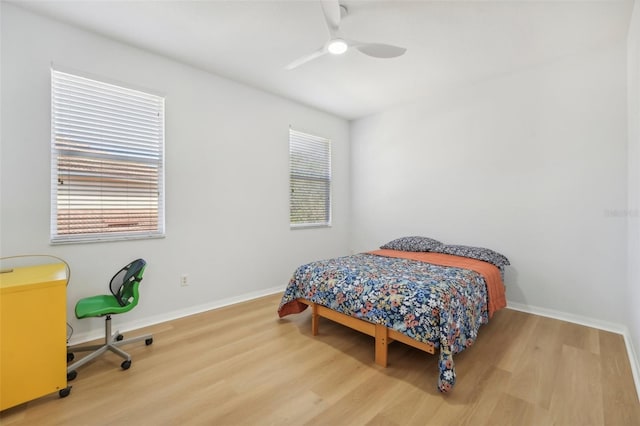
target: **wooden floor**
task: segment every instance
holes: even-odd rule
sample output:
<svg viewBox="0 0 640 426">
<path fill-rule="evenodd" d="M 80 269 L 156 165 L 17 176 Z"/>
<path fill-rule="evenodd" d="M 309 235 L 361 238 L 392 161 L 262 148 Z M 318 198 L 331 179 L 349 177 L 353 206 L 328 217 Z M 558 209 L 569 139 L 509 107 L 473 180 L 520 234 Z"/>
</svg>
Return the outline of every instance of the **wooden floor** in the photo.
<svg viewBox="0 0 640 426">
<path fill-rule="evenodd" d="M 438 358 L 396 342 L 389 347 L 389 367 L 384 369 L 374 364 L 374 339 L 323 319 L 318 337 L 311 336 L 309 311 L 279 319 L 276 313 L 280 295 L 276 295 L 142 329 L 154 333 L 154 345 L 134 344 L 126 348 L 133 357 L 132 367 L 127 372 L 120 369 L 121 358 L 109 353 L 80 369 L 69 397 L 61 399 L 55 394 L 1 412 L 1 425 L 25 425 L 331 425 L 640 425 L 640 409 L 622 336 L 611 333 L 507 309 L 496 313 L 491 323 L 482 327 L 476 344 L 456 357 L 457 383 L 452 393 L 444 396 L 436 390 Z"/>
</svg>

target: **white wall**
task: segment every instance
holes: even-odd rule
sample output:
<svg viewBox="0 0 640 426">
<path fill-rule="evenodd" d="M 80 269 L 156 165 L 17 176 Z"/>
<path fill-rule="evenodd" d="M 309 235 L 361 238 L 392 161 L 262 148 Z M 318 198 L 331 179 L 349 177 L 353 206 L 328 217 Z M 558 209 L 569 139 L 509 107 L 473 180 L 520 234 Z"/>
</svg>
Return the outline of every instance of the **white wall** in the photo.
<svg viewBox="0 0 640 426">
<path fill-rule="evenodd" d="M 626 85 L 625 44 L 621 43 L 441 94 L 351 123 L 352 149 L 349 153 L 349 124 L 345 121 L 167 59 L 32 14 L 1 2 L 0 256 L 44 252 L 68 259 L 73 271 L 68 291 L 68 315 L 79 336 L 102 332 L 101 320 L 75 321 L 71 309 L 78 298 L 105 291 L 107 281 L 116 268 L 139 255 L 149 261 L 140 305 L 121 320 L 130 325 L 144 324 L 284 287 L 294 268 L 302 262 L 375 248 L 390 239 L 409 234 L 429 235 L 447 242 L 488 246 L 505 253 L 513 263 L 507 274 L 509 301 L 629 325 L 635 348 L 640 347 L 639 225 L 638 214 L 640 131 L 638 73 L 640 66 L 638 13 L 635 9 L 629 40 L 629 89 Z M 49 245 L 50 95 L 50 63 L 166 94 L 167 238 L 156 240 L 53 246 Z M 289 231 L 287 126 L 333 138 L 334 195 L 333 228 Z M 626 95 L 630 101 L 629 143 L 626 147 Z M 191 286 L 179 288 L 179 275 L 188 272 Z M 626 272 L 627 218 L 629 268 Z M 349 176 L 349 154 L 355 159 Z"/>
<path fill-rule="evenodd" d="M 627 323 L 630 330 L 632 350 L 632 355 L 635 355 L 635 363 L 636 387 L 640 384 L 640 317 L 640 160 L 640 5 L 635 2 L 629 30 L 628 43 L 628 180 L 628 208 L 627 212 L 628 228 L 628 289 L 622 298 L 628 307 L 627 311 L 629 316 Z M 637 390 L 640 399 L 640 386 Z"/>
<path fill-rule="evenodd" d="M 349 123 L 338 118 L 117 42 L 38 16 L 3 2 L 1 22 L 1 110 L 0 252 L 2 256 L 41 253 L 57 255 L 69 261 L 73 276 L 68 288 L 68 316 L 78 336 L 102 333 L 102 319 L 77 321 L 72 315 L 76 299 L 107 291 L 108 280 L 117 269 L 138 256 L 148 260 L 140 306 L 115 321 L 133 326 L 160 320 L 285 287 L 296 266 L 305 261 L 348 254 L 349 182 Z M 50 182 L 50 68 L 52 64 L 166 95 L 166 239 L 55 246 L 49 245 Z M 288 216 L 288 126 L 333 139 L 333 228 L 290 231 Z M 179 287 L 180 273 L 189 273 L 190 287 Z"/>
<path fill-rule="evenodd" d="M 406 235 L 425 235 L 450 243 L 485 246 L 504 253 L 512 261 L 506 277 L 508 301 L 617 324 L 624 323 L 626 308 L 619 308 L 626 290 L 626 224 L 625 215 L 627 191 L 626 92 L 626 47 L 623 39 L 617 44 L 589 51 L 452 90 L 354 122 L 351 130 L 352 164 L 352 250 L 370 250 L 393 238 Z"/>
</svg>

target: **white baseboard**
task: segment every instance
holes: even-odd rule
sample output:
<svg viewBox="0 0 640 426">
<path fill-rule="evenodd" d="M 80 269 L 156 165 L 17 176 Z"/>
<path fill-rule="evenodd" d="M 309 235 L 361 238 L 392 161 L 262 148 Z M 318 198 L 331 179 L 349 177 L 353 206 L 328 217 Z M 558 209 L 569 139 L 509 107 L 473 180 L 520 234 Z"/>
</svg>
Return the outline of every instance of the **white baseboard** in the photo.
<svg viewBox="0 0 640 426">
<path fill-rule="evenodd" d="M 515 302 L 508 301 L 507 308 L 533 314 L 560 320 L 615 333 L 623 336 L 629 360 L 637 395 L 640 403 L 640 363 L 632 341 L 628 327 L 622 324 L 613 323 L 554 310 L 527 305 Z"/>
<path fill-rule="evenodd" d="M 628 355 L 630 362 L 633 376 L 638 396 L 638 400 L 640 403 L 640 359 L 638 358 L 638 354 L 635 350 L 630 334 L 627 329 L 627 332 L 623 334 L 624 337 Z"/>
<path fill-rule="evenodd" d="M 146 318 L 122 323 L 118 322 L 117 329 L 122 333 L 188 316 L 231 305 L 278 293 L 283 291 L 282 286 L 279 286 L 244 294 L 191 307 L 185 309 L 177 310 Z M 69 345 L 75 345 L 98 339 L 104 338 L 104 326 L 98 330 L 92 330 L 88 332 L 75 334 L 70 338 Z M 274 307 L 274 316 L 276 314 Z"/>
</svg>

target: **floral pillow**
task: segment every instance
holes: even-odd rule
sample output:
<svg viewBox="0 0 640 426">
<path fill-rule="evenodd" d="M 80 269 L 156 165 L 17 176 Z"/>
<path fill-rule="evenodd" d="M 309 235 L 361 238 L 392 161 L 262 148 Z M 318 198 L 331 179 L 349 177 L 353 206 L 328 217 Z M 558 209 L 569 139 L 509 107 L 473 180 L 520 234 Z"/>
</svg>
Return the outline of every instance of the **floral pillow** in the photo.
<svg viewBox="0 0 640 426">
<path fill-rule="evenodd" d="M 410 237 L 402 237 L 389 242 L 380 247 L 382 249 L 398 250 L 402 251 L 419 252 L 426 252 L 435 251 L 436 248 L 443 246 L 441 242 L 431 238 L 416 236 L 412 236 Z"/>
<path fill-rule="evenodd" d="M 442 245 L 433 250 L 436 252 L 471 258 L 491 263 L 501 269 L 505 266 L 510 264 L 509 260 L 504 255 L 489 249 L 481 247 L 466 246 L 460 245 Z"/>
</svg>

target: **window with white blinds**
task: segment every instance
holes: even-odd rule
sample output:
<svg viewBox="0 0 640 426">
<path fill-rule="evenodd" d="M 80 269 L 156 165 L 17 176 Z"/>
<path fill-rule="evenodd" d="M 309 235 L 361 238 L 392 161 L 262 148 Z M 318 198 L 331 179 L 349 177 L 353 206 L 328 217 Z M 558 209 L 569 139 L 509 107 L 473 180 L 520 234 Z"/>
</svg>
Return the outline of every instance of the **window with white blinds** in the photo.
<svg viewBox="0 0 640 426">
<path fill-rule="evenodd" d="M 330 226 L 331 220 L 331 140 L 307 134 L 290 129 L 289 139 L 290 145 L 290 224 L 292 228 L 318 226 Z"/>
<path fill-rule="evenodd" d="M 164 98 L 134 90 L 58 71 L 52 69 L 52 183 L 51 242 L 58 243 L 159 237 L 164 235 Z"/>
</svg>

